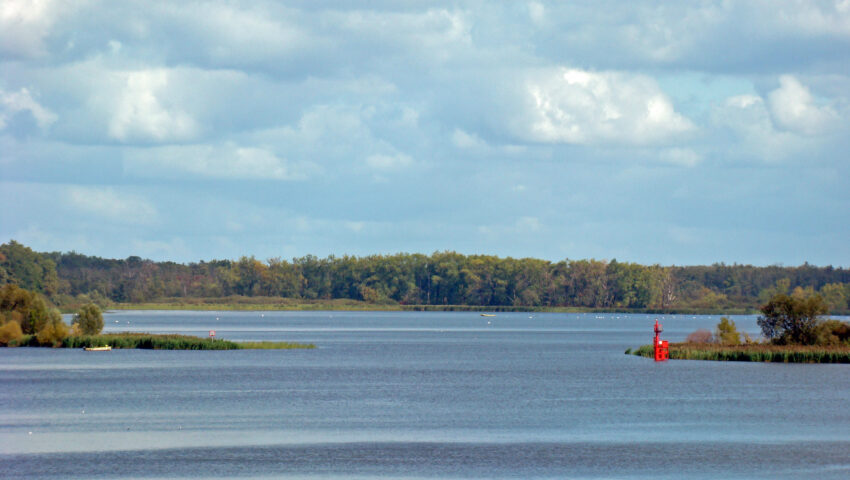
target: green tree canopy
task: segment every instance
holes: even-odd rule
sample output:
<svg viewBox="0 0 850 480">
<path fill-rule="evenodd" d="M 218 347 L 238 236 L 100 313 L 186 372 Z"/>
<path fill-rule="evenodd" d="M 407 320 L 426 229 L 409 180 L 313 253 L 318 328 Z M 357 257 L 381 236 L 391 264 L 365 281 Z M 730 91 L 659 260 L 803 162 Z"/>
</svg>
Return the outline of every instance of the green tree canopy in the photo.
<svg viewBox="0 0 850 480">
<path fill-rule="evenodd" d="M 68 335 L 68 326 L 62 321 L 61 316 L 57 314 L 52 316 L 50 320 L 37 332 L 37 339 L 40 345 L 50 345 L 57 347 L 61 345 L 63 339 L 65 339 Z"/>
<path fill-rule="evenodd" d="M 804 298 L 797 298 L 784 294 L 778 294 L 771 298 L 769 302 L 760 308 L 763 314 L 758 318 L 757 322 L 766 338 L 777 344 L 801 344 L 810 345 L 816 343 L 817 337 L 818 316 L 827 313 L 828 309 L 826 304 L 820 295 Z"/>
<path fill-rule="evenodd" d="M 12 239 L 9 243 L 0 245 L 0 281 L 16 284 L 25 289 L 42 293 L 48 295 L 53 295 L 58 291 L 59 283 L 55 262 L 46 254 L 38 253 Z"/>
<path fill-rule="evenodd" d="M 465 255 L 451 251 L 417 254 L 317 257 L 310 255 L 289 260 L 274 258 L 265 261 L 252 257 L 185 264 L 152 261 L 133 256 L 123 259 L 107 259 L 70 252 L 38 253 L 14 241 L 0 245 L 0 285 L 11 283 L 46 295 L 55 303 L 81 305 L 93 301 L 103 309 L 111 302 L 140 302 L 186 298 L 225 298 L 231 296 L 257 296 L 302 299 L 363 299 L 362 285 L 377 292 L 378 303 L 472 305 L 530 307 L 576 307 L 630 309 L 753 309 L 768 302 L 776 294 L 811 296 L 819 292 L 835 314 L 850 312 L 850 269 L 804 265 L 798 267 L 735 265 L 660 266 L 601 260 L 564 260 L 556 262 L 530 258 L 502 258 L 490 255 Z"/>
<path fill-rule="evenodd" d="M 842 311 L 847 309 L 848 305 L 848 294 L 850 294 L 850 290 L 847 284 L 834 283 L 830 283 L 824 285 L 819 292 L 831 311 Z"/>
<path fill-rule="evenodd" d="M 741 343 L 740 334 L 737 329 L 734 321 L 726 317 L 722 317 L 719 323 L 717 324 L 716 329 L 715 337 L 718 343 L 726 345 L 737 345 Z"/>
<path fill-rule="evenodd" d="M 102 314 L 98 306 L 92 303 L 89 303 L 81 308 L 78 313 L 74 316 L 72 323 L 78 325 L 81 332 L 85 335 L 96 335 L 100 333 L 104 326 Z"/>
<path fill-rule="evenodd" d="M 59 314 L 49 309 L 43 297 L 37 293 L 20 288 L 12 283 L 0 287 L 0 325 L 12 321 L 19 324 L 24 334 L 33 334 L 37 332 L 53 317 Z"/>
</svg>

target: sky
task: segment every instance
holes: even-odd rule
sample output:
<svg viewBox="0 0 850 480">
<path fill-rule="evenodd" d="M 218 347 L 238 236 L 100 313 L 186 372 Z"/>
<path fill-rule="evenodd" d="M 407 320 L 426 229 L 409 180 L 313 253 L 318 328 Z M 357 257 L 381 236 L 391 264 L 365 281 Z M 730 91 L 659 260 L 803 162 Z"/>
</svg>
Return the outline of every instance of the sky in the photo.
<svg viewBox="0 0 850 480">
<path fill-rule="evenodd" d="M 292 1 L 192 1 L 4 0 L 0 5 L 0 243 L 13 239 L 38 251 L 70 251 L 110 258 L 140 257 L 181 262 L 218 259 L 418 253 L 441 251 L 557 260 L 590 258 L 665 265 L 728 263 L 850 266 L 850 1 L 588 1 L 554 2 Z"/>
</svg>

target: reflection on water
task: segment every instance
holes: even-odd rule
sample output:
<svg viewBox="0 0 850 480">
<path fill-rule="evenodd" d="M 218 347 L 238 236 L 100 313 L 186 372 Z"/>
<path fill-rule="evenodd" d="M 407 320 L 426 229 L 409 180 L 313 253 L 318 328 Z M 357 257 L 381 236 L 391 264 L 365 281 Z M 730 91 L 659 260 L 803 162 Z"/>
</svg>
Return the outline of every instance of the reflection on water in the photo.
<svg viewBox="0 0 850 480">
<path fill-rule="evenodd" d="M 106 315 L 108 330 L 200 334 L 214 329 L 220 339 L 312 342 L 316 350 L 193 352 L 118 350 L 106 353 L 43 349 L 0 349 L 0 478 L 302 478 L 644 478 L 650 475 L 661 478 L 849 478 L 848 452 L 850 448 L 850 367 L 843 365 L 788 365 L 675 361 L 659 364 L 622 353 L 651 339 L 653 315 L 502 314 L 485 318 L 475 313 L 349 312 L 120 312 Z M 676 342 L 697 328 L 713 328 L 718 316 L 661 316 L 667 338 Z M 734 317 L 739 327 L 757 336 L 755 317 Z"/>
</svg>

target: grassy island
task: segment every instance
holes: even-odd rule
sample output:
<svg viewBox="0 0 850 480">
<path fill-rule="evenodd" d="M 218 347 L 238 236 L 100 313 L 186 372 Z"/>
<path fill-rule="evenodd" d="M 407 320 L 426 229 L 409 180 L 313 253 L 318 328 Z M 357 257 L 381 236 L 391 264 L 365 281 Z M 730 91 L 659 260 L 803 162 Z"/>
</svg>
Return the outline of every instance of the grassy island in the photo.
<svg viewBox="0 0 850 480">
<path fill-rule="evenodd" d="M 9 347 L 20 346 L 69 348 L 82 348 L 110 346 L 114 349 L 188 350 L 226 350 L 249 349 L 313 349 L 316 345 L 285 342 L 237 342 L 220 339 L 203 338 L 185 335 L 169 334 L 153 334 L 129 332 L 92 335 L 67 336 L 61 342 L 44 344 L 39 341 L 36 335 L 25 335 L 20 340 L 9 342 Z"/>
<path fill-rule="evenodd" d="M 669 359 L 695 360 L 769 362 L 788 363 L 850 363 L 850 347 L 837 345 L 827 346 L 801 345 L 776 345 L 760 343 L 754 344 L 730 345 L 682 342 L 669 344 Z M 629 349 L 625 353 L 650 358 L 654 358 L 653 345 L 645 345 L 633 350 Z"/>
<path fill-rule="evenodd" d="M 302 344 L 286 342 L 236 342 L 211 338 L 203 338 L 185 335 L 130 332 L 103 334 L 104 320 L 100 309 L 94 302 L 83 305 L 74 316 L 69 329 L 56 308 L 49 308 L 44 298 L 40 294 L 22 289 L 14 285 L 5 285 L 0 288 L 0 346 L 13 347 L 96 348 L 109 346 L 118 349 L 195 350 L 274 349 L 292 349 L 315 348 L 313 344 Z"/>
<path fill-rule="evenodd" d="M 689 335 L 684 343 L 669 343 L 669 359 L 798 363 L 850 363 L 850 323 L 838 320 L 819 318 L 828 311 L 824 300 L 819 296 L 791 296 L 777 293 L 760 309 L 763 314 L 757 321 L 765 338 L 761 341 L 754 341 L 745 333 L 738 333 L 735 322 L 723 316 L 713 333 L 707 330 L 697 330 Z M 654 345 L 644 345 L 633 351 L 629 349 L 624 353 L 654 358 Z"/>
</svg>

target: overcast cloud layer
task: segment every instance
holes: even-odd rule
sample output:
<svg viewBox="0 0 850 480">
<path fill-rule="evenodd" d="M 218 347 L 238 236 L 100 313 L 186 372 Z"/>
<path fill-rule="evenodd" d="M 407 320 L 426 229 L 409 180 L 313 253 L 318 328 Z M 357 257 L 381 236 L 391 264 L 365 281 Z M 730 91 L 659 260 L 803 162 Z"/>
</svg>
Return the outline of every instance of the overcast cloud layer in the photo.
<svg viewBox="0 0 850 480">
<path fill-rule="evenodd" d="M 553 259 L 593 258 L 667 264 L 728 263 L 850 265 L 850 1 L 582 2 L 354 2 L 205 2 L 5 0 L 0 13 L 0 240 L 14 239 L 41 251 L 73 251 L 107 257 L 141 256 L 159 260 L 192 261 L 253 255 L 260 257 L 453 251 Z"/>
</svg>

